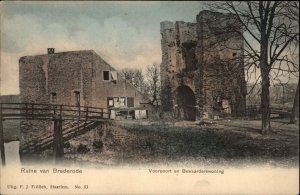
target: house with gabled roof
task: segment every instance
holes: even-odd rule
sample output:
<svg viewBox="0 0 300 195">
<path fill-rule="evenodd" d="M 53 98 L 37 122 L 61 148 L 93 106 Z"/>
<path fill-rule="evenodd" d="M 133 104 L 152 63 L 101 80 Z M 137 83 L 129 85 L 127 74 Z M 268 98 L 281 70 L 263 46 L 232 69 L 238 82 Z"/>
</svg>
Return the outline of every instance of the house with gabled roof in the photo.
<svg viewBox="0 0 300 195">
<path fill-rule="evenodd" d="M 121 76 L 113 67 L 100 57 L 97 53 L 92 50 L 72 51 L 62 52 L 56 53 L 54 48 L 48 48 L 47 54 L 31 56 L 24 56 L 19 59 L 20 91 L 20 102 L 35 103 L 60 104 L 67 105 L 76 105 L 103 108 L 113 112 L 112 117 L 120 115 L 130 118 L 147 118 L 150 109 L 149 98 L 143 94 Z"/>
</svg>

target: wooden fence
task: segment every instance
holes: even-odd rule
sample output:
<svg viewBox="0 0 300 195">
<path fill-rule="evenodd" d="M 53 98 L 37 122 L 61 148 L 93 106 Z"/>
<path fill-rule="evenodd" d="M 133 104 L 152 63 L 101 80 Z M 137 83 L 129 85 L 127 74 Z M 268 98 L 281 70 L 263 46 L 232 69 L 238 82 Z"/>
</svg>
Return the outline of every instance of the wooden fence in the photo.
<svg viewBox="0 0 300 195">
<path fill-rule="evenodd" d="M 29 145 L 31 144 L 25 146 L 25 149 L 29 149 L 33 147 L 48 148 L 53 144 L 53 150 L 57 159 L 60 159 L 63 155 L 63 142 L 73 137 L 81 134 L 87 130 L 95 127 L 102 121 L 106 121 L 110 119 L 110 111 L 104 108 L 90 107 L 80 106 L 66 105 L 48 104 L 26 103 L 0 103 L 0 141 L 1 157 L 2 165 L 5 165 L 5 155 L 4 140 L 3 125 L 3 121 L 8 120 L 53 120 L 54 126 L 53 133 L 53 137 L 47 137 L 40 139 L 41 143 L 35 146 Z M 75 121 L 83 123 L 76 129 L 66 130 L 63 129 L 63 121 Z"/>
</svg>

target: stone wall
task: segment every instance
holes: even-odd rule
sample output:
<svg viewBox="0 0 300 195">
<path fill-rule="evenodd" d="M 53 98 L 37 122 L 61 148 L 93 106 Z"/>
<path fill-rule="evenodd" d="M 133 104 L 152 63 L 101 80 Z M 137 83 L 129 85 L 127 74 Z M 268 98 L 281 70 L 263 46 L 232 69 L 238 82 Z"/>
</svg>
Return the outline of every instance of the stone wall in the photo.
<svg viewBox="0 0 300 195">
<path fill-rule="evenodd" d="M 163 108 L 168 107 L 164 105 L 170 104 L 173 111 L 189 112 L 196 113 L 196 118 L 202 117 L 204 112 L 211 116 L 215 115 L 216 106 L 216 102 L 225 102 L 230 108 L 225 111 L 230 112 L 232 116 L 242 116 L 245 108 L 245 98 L 246 88 L 242 55 L 243 42 L 240 34 L 235 32 L 241 29 L 233 15 L 228 15 L 207 11 L 203 11 L 198 14 L 196 23 L 180 22 L 173 23 L 168 21 L 161 22 L 161 33 L 162 37 L 161 41 L 162 53 L 161 73 L 162 85 L 162 104 Z M 180 86 L 186 86 L 194 93 L 189 93 L 191 97 L 185 97 L 188 99 L 195 99 L 195 103 L 184 105 L 184 103 L 178 101 L 180 95 Z M 169 87 L 173 93 L 167 98 L 163 93 Z M 195 107 L 193 111 L 191 107 Z"/>
<path fill-rule="evenodd" d="M 52 103 L 66 105 L 76 105 L 77 100 L 74 91 L 80 91 L 80 106 L 90 106 L 103 108 L 107 108 L 107 97 L 134 97 L 134 108 L 152 109 L 148 105 L 142 104 L 149 102 L 149 99 L 141 93 L 128 82 L 126 82 L 119 74 L 117 80 L 104 80 L 103 75 L 104 70 L 112 72 L 117 71 L 92 50 L 85 51 L 77 51 L 57 53 L 53 53 L 42 55 L 21 57 L 19 61 L 20 87 L 20 102 L 25 103 Z M 41 138 L 53 134 L 52 121 L 25 120 L 21 122 L 21 130 L 20 147 L 29 142 L 38 142 Z M 56 93 L 56 98 L 53 98 L 52 93 Z"/>
<path fill-rule="evenodd" d="M 43 56 L 32 56 L 28 57 L 21 57 L 19 61 L 19 75 L 20 97 L 20 102 L 33 103 L 49 103 L 50 99 L 46 83 L 46 77 L 47 67 L 45 68 Z M 52 121 L 46 121 L 20 120 L 20 148 L 22 149 L 26 144 L 31 142 L 34 143 L 38 141 L 42 135 L 46 136 L 51 134 L 50 127 Z M 20 155 L 22 159 L 22 154 L 20 151 Z"/>
<path fill-rule="evenodd" d="M 181 21 L 177 21 L 175 24 L 176 38 L 176 44 L 177 48 L 176 57 L 177 57 L 176 64 L 177 72 L 184 71 L 192 71 L 196 69 L 196 66 L 197 62 L 195 56 L 195 50 L 197 42 L 197 38 L 196 25 L 195 23 L 190 23 Z"/>
<path fill-rule="evenodd" d="M 162 50 L 161 77 L 162 81 L 162 106 L 164 111 L 171 111 L 177 109 L 176 115 L 181 116 L 189 115 L 188 113 L 184 113 L 182 108 L 183 104 L 195 99 L 194 95 L 196 88 L 195 82 L 198 70 L 197 67 L 197 60 L 195 55 L 195 51 L 197 43 L 197 38 L 196 23 L 189 23 L 180 21 L 175 23 L 166 21 L 161 23 L 161 30 L 162 40 L 161 38 Z M 180 94 L 186 92 L 192 96 L 184 99 L 185 95 Z M 195 107 L 195 102 L 190 102 L 189 107 Z M 182 90 L 179 90 L 179 86 L 186 86 L 189 88 L 180 88 Z M 194 109 L 187 112 L 196 113 Z M 190 94 L 189 91 L 193 91 Z"/>
<path fill-rule="evenodd" d="M 162 56 L 162 60 L 160 69 L 161 71 L 161 83 L 162 87 L 161 92 L 161 97 L 162 107 L 164 111 L 171 111 L 173 107 L 173 94 L 171 93 L 173 88 L 174 88 L 172 83 L 171 80 L 173 80 L 174 74 L 176 70 L 176 53 L 177 47 L 175 43 L 175 27 L 174 23 L 167 21 L 160 23 L 161 42 Z"/>
<path fill-rule="evenodd" d="M 214 104 L 218 101 L 225 100 L 229 102 L 232 116 L 236 117 L 243 116 L 245 108 L 246 82 L 245 82 L 243 58 L 243 41 L 241 35 L 241 27 L 234 15 L 227 15 L 219 13 L 207 11 L 202 11 L 197 16 L 197 32 L 199 36 L 199 40 L 197 46 L 197 57 L 199 64 L 203 72 L 203 96 L 205 108 L 209 113 L 214 114 L 215 108 L 219 106 Z"/>
<path fill-rule="evenodd" d="M 107 106 L 107 97 L 122 96 L 135 98 L 134 105 L 136 107 L 140 107 L 140 103 L 145 103 L 149 101 L 148 97 L 145 96 L 118 74 L 117 80 L 113 81 L 111 79 L 107 80 L 103 80 L 103 71 L 117 71 L 112 67 L 93 51 L 91 50 L 84 51 L 66 52 L 43 55 L 22 57 L 20 60 L 20 80 L 21 102 L 50 103 L 50 99 L 51 93 L 55 92 L 56 94 L 57 104 L 76 105 L 76 101 L 74 91 L 80 91 L 80 105 L 85 106 L 94 106 L 106 108 Z"/>
</svg>

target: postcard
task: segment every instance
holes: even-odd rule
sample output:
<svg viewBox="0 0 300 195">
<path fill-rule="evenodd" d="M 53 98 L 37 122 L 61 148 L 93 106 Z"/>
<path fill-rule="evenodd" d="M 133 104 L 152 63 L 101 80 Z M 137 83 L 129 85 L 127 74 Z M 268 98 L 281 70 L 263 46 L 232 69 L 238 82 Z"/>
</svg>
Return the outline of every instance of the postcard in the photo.
<svg viewBox="0 0 300 195">
<path fill-rule="evenodd" d="M 299 2 L 271 1 L 247 2 L 221 1 L 215 2 L 177 1 L 1 1 L 0 133 L 1 165 L 0 194 L 299 194 Z"/>
</svg>

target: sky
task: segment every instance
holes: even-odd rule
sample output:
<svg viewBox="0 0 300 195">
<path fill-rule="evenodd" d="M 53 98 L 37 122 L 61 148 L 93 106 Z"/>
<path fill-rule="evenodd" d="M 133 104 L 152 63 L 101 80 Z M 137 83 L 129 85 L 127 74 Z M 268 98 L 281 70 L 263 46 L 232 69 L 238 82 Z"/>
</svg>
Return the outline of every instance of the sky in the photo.
<svg viewBox="0 0 300 195">
<path fill-rule="evenodd" d="M 23 56 L 43 54 L 46 54 L 47 48 L 54 47 L 56 52 L 83 50 L 93 50 L 116 69 L 129 68 L 137 68 L 144 71 L 149 64 L 161 62 L 160 27 L 160 21 L 178 21 L 195 22 L 197 14 L 205 8 L 203 2 L 161 2 L 157 1 L 137 2 L 84 2 L 80 1 L 70 2 L 27 2 L 17 1 L 7 2 L 1 2 L 1 50 L 0 95 L 19 94 L 18 73 L 18 59 Z"/>
</svg>

